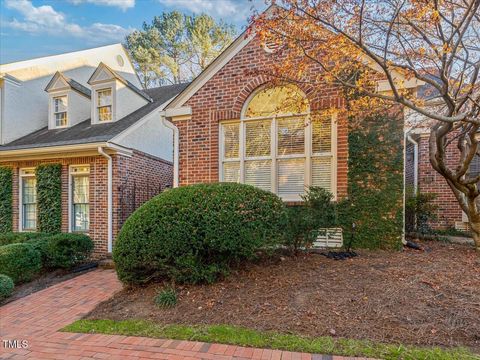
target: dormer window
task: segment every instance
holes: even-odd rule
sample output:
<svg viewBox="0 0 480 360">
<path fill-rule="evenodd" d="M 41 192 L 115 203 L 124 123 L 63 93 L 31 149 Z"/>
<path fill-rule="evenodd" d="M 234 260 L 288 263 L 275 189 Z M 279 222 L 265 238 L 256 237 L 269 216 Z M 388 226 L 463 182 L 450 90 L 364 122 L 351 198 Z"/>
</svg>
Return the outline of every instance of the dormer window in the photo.
<svg viewBox="0 0 480 360">
<path fill-rule="evenodd" d="M 104 89 L 97 90 L 97 114 L 99 122 L 103 122 L 112 121 L 112 88 L 108 88 Z"/>
<path fill-rule="evenodd" d="M 54 97 L 53 100 L 54 104 L 53 105 L 54 111 L 55 127 L 63 127 L 67 126 L 68 122 L 67 110 L 68 106 L 68 98 L 65 94 L 65 96 Z"/>
</svg>

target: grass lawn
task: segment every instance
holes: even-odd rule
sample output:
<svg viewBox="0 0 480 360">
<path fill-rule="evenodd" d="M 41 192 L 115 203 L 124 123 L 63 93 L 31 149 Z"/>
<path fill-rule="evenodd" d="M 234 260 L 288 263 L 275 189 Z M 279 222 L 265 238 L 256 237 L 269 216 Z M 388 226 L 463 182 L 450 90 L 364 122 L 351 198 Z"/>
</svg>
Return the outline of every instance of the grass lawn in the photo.
<svg viewBox="0 0 480 360">
<path fill-rule="evenodd" d="M 163 325 L 144 320 L 130 320 L 121 321 L 107 320 L 80 320 L 62 329 L 64 331 L 82 333 L 90 333 L 113 334 L 135 336 L 142 336 L 154 338 L 164 338 L 228 344 L 252 347 L 277 349 L 322 354 L 328 354 L 348 356 L 360 356 L 385 359 L 401 359 L 447 360 L 480 359 L 480 356 L 476 355 L 468 350 L 463 348 L 442 349 L 437 347 L 430 347 L 426 348 L 391 344 L 385 344 L 371 341 L 336 338 L 326 336 L 318 337 L 312 337 L 300 336 L 269 331 L 261 331 L 239 327 L 223 325 L 200 325 L 196 326 L 176 325 Z"/>
</svg>

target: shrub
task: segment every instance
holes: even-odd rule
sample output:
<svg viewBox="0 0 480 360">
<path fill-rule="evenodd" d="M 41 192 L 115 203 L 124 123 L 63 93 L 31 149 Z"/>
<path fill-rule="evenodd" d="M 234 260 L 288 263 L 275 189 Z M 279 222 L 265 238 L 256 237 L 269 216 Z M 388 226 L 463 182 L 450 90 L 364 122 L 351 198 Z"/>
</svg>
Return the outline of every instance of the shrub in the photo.
<svg viewBox="0 0 480 360">
<path fill-rule="evenodd" d="M 91 239 L 86 234 L 62 233 L 60 234 L 52 235 L 30 241 L 30 243 L 41 255 L 43 266 L 47 268 L 69 268 L 78 264 L 87 259 L 90 255 L 93 249 L 94 245 Z"/>
<path fill-rule="evenodd" d="M 407 233 L 411 233 L 414 232 L 423 235 L 429 235 L 434 233 L 434 232 L 429 223 L 437 219 L 436 213 L 438 206 L 432 202 L 438 197 L 435 193 L 424 193 L 418 192 L 415 194 L 407 198 L 405 207 L 406 217 L 411 221 L 406 221 L 408 225 L 406 229 Z"/>
<path fill-rule="evenodd" d="M 9 276 L 2 274 L 0 274 L 0 301 L 1 301 L 9 297 L 13 293 L 14 285 L 13 281 Z"/>
<path fill-rule="evenodd" d="M 61 185 L 61 164 L 44 164 L 38 166 L 36 169 L 37 189 L 37 207 L 38 229 L 39 231 L 49 233 L 58 233 L 61 231 L 62 211 L 62 203 L 61 196 L 62 192 Z"/>
<path fill-rule="evenodd" d="M 166 288 L 161 291 L 156 295 L 154 300 L 156 305 L 163 308 L 168 308 L 173 307 L 177 304 L 177 300 L 178 301 L 176 292 L 174 288 Z"/>
<path fill-rule="evenodd" d="M 12 168 L 8 167 L 0 167 L 0 232 L 7 232 L 12 230 L 13 221 L 12 214 L 13 214 L 12 197 L 13 173 Z"/>
<path fill-rule="evenodd" d="M 20 243 L 34 239 L 39 238 L 46 236 L 46 234 L 37 232 L 9 232 L 5 233 L 0 233 L 0 246 L 15 243 Z"/>
<path fill-rule="evenodd" d="M 287 208 L 288 222 L 285 234 L 286 236 L 285 245 L 296 252 L 301 248 L 309 248 L 320 234 L 322 228 L 334 227 L 336 223 L 336 212 L 335 205 L 332 200 L 333 196 L 330 192 L 319 187 L 310 187 L 302 197 L 304 203 L 299 206 L 292 206 Z"/>
<path fill-rule="evenodd" d="M 282 225 L 285 221 L 285 208 L 280 198 L 273 194 L 248 185 L 229 183 L 199 184 L 168 190 L 150 200 L 134 212 L 126 221 L 118 237 L 113 253 L 116 269 L 120 280 L 126 283 L 143 283 L 155 278 L 164 277 L 190 283 L 213 282 L 221 275 L 226 274 L 233 263 L 253 258 L 259 249 L 271 249 L 281 241 Z"/>
<path fill-rule="evenodd" d="M 15 244 L 0 246 L 0 272 L 12 278 L 15 284 L 31 280 L 36 273 L 41 269 L 41 258 L 39 252 L 35 250 L 31 244 L 25 243 L 19 243 Z"/>
</svg>

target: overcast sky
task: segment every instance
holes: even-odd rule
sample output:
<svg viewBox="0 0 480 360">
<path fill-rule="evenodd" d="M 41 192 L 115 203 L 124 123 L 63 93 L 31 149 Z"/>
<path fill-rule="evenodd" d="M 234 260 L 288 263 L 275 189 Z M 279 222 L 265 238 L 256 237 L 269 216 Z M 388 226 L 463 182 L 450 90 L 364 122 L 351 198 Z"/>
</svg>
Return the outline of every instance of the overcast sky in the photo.
<svg viewBox="0 0 480 360">
<path fill-rule="evenodd" d="M 123 42 L 125 35 L 134 29 L 140 29 L 144 21 L 150 22 L 155 15 L 159 15 L 164 11 L 177 10 L 188 14 L 204 12 L 216 18 L 234 24 L 239 32 L 243 29 L 252 13 L 253 8 L 263 10 L 265 7 L 264 0 L 82 0 L 0 0 L 0 63 L 5 64 L 11 62 L 83 49 L 120 42 Z"/>
</svg>

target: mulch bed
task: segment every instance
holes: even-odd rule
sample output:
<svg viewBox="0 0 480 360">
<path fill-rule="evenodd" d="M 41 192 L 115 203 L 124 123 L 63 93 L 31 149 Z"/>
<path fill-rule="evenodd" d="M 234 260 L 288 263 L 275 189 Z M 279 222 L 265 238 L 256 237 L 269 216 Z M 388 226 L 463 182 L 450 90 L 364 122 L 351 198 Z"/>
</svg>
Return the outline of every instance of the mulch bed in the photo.
<svg viewBox="0 0 480 360">
<path fill-rule="evenodd" d="M 87 318 L 120 320 L 127 319 L 145 319 L 167 324 L 228 324 L 263 330 L 270 330 L 314 336 L 333 336 L 420 345 L 467 346 L 476 351 L 480 350 L 480 255 L 468 246 L 446 244 L 438 242 L 426 242 L 421 244 L 427 251 L 407 249 L 402 252 L 368 251 L 358 251 L 359 256 L 343 261 L 333 260 L 318 254 L 302 255 L 298 257 L 278 257 L 237 270 L 224 281 L 212 285 L 178 286 L 179 303 L 174 309 L 160 309 L 154 305 L 153 298 L 163 284 L 152 284 L 147 287 L 125 289 L 106 302 L 99 305 Z"/>
<path fill-rule="evenodd" d="M 46 272 L 38 275 L 36 278 L 29 282 L 15 286 L 13 294 L 8 298 L 3 301 L 4 302 L 0 301 L 0 306 L 8 303 L 15 300 L 22 298 L 31 294 L 75 277 L 86 273 L 90 271 L 95 270 L 96 267 L 89 267 L 88 269 L 82 270 L 82 269 L 87 266 L 83 265 L 73 269 L 58 269 L 50 272 Z"/>
</svg>

